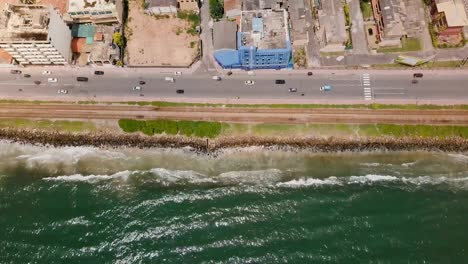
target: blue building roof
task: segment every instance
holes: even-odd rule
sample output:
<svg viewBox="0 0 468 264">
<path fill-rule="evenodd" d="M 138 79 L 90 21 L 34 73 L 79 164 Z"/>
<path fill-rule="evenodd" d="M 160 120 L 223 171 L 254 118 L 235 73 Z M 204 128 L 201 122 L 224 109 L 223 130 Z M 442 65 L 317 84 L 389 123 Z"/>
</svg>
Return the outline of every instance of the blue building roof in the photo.
<svg viewBox="0 0 468 264">
<path fill-rule="evenodd" d="M 94 38 L 95 30 L 95 29 L 94 25 L 88 24 L 73 24 L 72 29 L 72 36 L 74 37 L 93 38 Z"/>
<path fill-rule="evenodd" d="M 223 50 L 218 50 L 214 52 L 214 56 L 216 61 L 224 68 L 228 68 L 238 66 L 240 62 L 239 59 L 239 54 L 237 50 L 225 49 L 221 49 Z"/>
</svg>

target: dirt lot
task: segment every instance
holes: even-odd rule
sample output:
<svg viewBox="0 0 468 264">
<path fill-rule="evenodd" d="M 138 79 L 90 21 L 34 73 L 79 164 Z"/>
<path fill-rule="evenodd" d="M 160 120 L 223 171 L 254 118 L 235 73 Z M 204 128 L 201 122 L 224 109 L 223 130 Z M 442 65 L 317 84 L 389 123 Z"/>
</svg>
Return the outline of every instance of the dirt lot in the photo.
<svg viewBox="0 0 468 264">
<path fill-rule="evenodd" d="M 127 44 L 126 52 L 127 56 L 128 64 L 134 66 L 140 65 L 151 66 L 187 66 L 192 63 L 197 54 L 197 45 L 199 38 L 186 33 L 186 30 L 191 27 L 188 21 L 176 18 L 172 15 L 170 18 L 151 16 L 144 13 L 140 0 L 129 0 L 129 17 L 126 30 Z"/>
</svg>

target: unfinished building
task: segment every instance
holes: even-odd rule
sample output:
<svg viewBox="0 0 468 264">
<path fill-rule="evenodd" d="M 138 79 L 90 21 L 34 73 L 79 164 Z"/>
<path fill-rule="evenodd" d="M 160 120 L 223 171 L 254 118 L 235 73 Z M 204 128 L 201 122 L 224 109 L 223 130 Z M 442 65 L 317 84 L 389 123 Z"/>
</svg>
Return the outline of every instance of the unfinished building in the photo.
<svg viewBox="0 0 468 264">
<path fill-rule="evenodd" d="M 22 65 L 33 64 L 67 64 L 71 56 L 70 47 L 71 35 L 70 30 L 63 20 L 58 12 L 51 7 L 36 5 L 19 5 L 5 4 L 0 13 L 0 49 L 9 54 L 12 59 L 12 63 L 17 63 Z"/>
</svg>

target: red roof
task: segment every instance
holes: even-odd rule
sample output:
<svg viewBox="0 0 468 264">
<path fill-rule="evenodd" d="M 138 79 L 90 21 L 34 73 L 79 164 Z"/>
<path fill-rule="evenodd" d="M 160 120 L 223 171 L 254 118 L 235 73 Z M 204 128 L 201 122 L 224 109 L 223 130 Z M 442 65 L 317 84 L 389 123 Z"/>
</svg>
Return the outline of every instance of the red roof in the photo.
<svg viewBox="0 0 468 264">
<path fill-rule="evenodd" d="M 72 51 L 76 53 L 81 53 L 83 49 L 83 48 L 86 44 L 86 38 L 73 38 L 71 44 Z"/>
</svg>

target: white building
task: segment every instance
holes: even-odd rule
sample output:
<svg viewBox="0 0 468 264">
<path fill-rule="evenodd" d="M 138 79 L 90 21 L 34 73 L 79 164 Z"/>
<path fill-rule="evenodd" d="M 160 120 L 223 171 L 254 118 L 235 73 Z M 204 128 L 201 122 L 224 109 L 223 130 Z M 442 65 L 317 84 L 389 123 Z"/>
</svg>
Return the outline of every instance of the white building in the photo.
<svg viewBox="0 0 468 264">
<path fill-rule="evenodd" d="M 0 11 L 0 49 L 4 50 L 11 56 L 13 61 L 22 64 L 67 64 L 71 55 L 70 46 L 71 38 L 71 34 L 70 30 L 63 20 L 58 12 L 51 7 L 36 5 L 16 5 L 6 4 L 4 8 Z"/>
<path fill-rule="evenodd" d="M 68 11 L 64 15 L 64 20 L 70 23 L 119 23 L 121 19 L 121 14 L 119 14 L 118 9 L 121 9 L 122 0 L 68 0 Z"/>
</svg>

